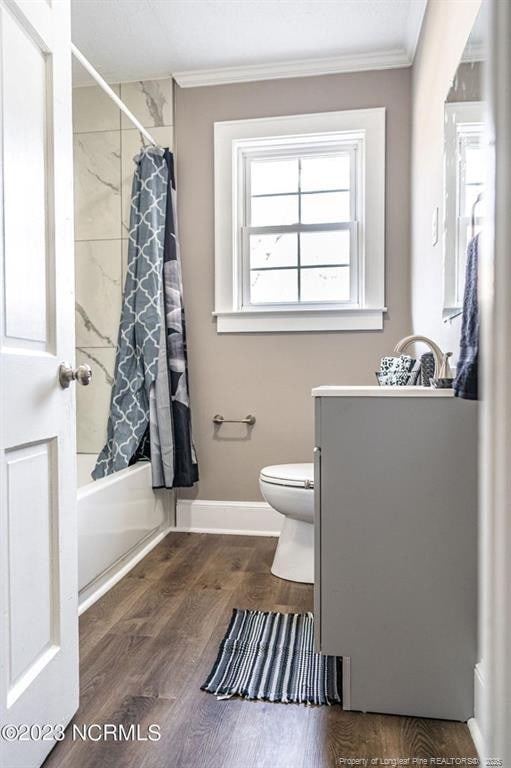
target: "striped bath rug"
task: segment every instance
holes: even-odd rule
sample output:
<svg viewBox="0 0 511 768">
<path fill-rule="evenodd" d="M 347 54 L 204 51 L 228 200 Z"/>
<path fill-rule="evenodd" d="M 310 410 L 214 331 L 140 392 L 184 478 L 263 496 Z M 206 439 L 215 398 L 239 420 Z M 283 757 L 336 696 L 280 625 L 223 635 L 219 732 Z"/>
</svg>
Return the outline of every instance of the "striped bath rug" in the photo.
<svg viewBox="0 0 511 768">
<path fill-rule="evenodd" d="M 341 658 L 314 653 L 313 646 L 314 618 L 312 613 L 303 614 L 266 612 L 235 609 L 227 632 L 223 640 L 214 666 L 207 680 L 200 689 L 215 694 L 220 698 L 239 696 L 247 699 L 286 703 L 333 704 L 341 703 L 342 678 L 341 677 Z"/>
</svg>

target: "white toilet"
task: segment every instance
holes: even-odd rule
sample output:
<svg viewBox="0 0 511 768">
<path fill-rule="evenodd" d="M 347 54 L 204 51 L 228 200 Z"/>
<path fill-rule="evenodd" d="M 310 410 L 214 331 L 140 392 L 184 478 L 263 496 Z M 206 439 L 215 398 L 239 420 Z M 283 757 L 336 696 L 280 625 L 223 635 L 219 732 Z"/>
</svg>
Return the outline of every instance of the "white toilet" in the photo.
<svg viewBox="0 0 511 768">
<path fill-rule="evenodd" d="M 284 522 L 271 570 L 274 575 L 287 580 L 314 584 L 314 510 L 313 463 L 270 465 L 261 470 L 259 479 L 262 495 L 269 505 L 284 516 Z"/>
</svg>

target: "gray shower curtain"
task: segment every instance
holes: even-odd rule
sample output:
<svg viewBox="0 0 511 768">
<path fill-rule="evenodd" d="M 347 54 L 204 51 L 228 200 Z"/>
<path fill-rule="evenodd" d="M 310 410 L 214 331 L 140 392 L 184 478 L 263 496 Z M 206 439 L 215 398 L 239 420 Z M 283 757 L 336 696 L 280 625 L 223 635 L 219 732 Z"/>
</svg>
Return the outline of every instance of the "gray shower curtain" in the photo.
<svg viewBox="0 0 511 768">
<path fill-rule="evenodd" d="M 141 457 L 151 460 L 153 488 L 190 487 L 198 478 L 198 467 L 192 438 L 188 386 L 185 322 L 182 289 L 180 257 L 176 226 L 176 207 L 173 156 L 169 151 L 156 148 L 144 148 L 135 160 L 136 166 L 132 191 L 127 273 L 117 348 L 106 443 L 99 455 L 92 476 L 95 480 L 124 468 Z"/>
</svg>

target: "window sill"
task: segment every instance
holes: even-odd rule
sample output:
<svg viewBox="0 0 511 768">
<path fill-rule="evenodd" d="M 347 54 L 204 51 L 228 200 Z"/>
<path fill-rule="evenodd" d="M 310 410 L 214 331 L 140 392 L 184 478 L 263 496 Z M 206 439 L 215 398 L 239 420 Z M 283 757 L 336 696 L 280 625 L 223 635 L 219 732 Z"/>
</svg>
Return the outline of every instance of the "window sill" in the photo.
<svg viewBox="0 0 511 768">
<path fill-rule="evenodd" d="M 444 306 L 442 313 L 442 318 L 444 323 L 450 322 L 463 313 L 463 306 L 453 305 L 451 306 Z"/>
<path fill-rule="evenodd" d="M 253 333 L 338 331 L 383 330 L 383 315 L 387 308 L 357 309 L 327 310 L 322 309 L 273 311 L 226 311 L 213 313 L 217 320 L 217 333 Z"/>
</svg>

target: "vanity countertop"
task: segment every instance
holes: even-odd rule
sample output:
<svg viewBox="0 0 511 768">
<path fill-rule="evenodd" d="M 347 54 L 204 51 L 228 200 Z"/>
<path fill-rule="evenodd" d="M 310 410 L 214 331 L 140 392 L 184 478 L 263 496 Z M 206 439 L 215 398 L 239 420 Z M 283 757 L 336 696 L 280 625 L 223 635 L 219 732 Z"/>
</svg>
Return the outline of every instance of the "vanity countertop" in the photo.
<svg viewBox="0 0 511 768">
<path fill-rule="evenodd" d="M 380 386 L 376 385 L 356 386 L 331 386 L 330 385 L 316 387 L 312 389 L 312 397 L 436 397 L 453 397 L 454 393 L 452 389 L 436 389 L 432 387 L 414 386 Z"/>
</svg>

